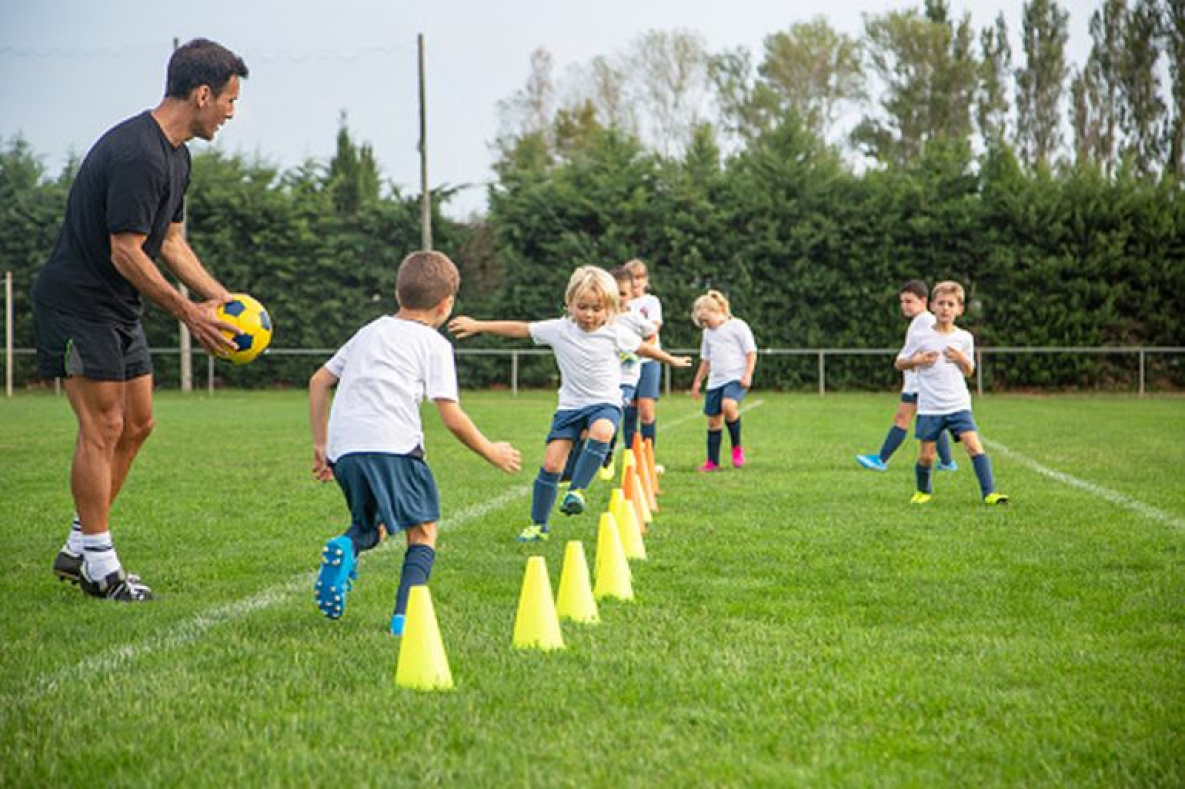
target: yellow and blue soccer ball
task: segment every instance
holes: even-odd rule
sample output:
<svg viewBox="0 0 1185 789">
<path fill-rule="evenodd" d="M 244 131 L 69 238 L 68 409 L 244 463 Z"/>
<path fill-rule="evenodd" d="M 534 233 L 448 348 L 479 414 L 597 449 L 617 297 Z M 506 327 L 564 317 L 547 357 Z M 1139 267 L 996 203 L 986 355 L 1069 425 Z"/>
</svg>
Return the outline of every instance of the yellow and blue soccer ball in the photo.
<svg viewBox="0 0 1185 789">
<path fill-rule="evenodd" d="M 219 307 L 218 312 L 219 318 L 238 327 L 238 333 L 223 332 L 224 336 L 233 341 L 236 346 L 234 350 L 229 350 L 219 355 L 237 365 L 247 364 L 253 360 L 269 346 L 272 335 L 272 323 L 268 312 L 259 301 L 247 294 L 233 294 L 232 299 Z"/>
</svg>

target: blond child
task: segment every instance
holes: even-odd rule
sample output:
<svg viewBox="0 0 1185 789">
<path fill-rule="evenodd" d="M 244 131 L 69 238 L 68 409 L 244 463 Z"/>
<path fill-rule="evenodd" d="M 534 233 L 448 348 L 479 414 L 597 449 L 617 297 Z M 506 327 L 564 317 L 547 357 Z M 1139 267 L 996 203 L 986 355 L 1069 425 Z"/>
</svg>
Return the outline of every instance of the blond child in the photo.
<svg viewBox="0 0 1185 789">
<path fill-rule="evenodd" d="M 588 437 L 576 461 L 570 487 L 559 508 L 565 515 L 577 515 L 585 511 L 584 491 L 602 464 L 621 417 L 621 373 L 620 354 L 636 354 L 681 366 L 690 366 L 689 358 L 677 359 L 646 344 L 634 333 L 613 321 L 621 309 L 616 285 L 609 273 L 595 266 L 582 266 L 572 273 L 565 293 L 566 317 L 532 322 L 508 321 L 481 321 L 463 315 L 450 321 L 448 329 L 460 339 L 483 333 L 533 340 L 537 344 L 552 347 L 561 375 L 558 403 L 546 441 L 545 456 L 534 483 L 530 522 L 518 535 L 520 543 L 547 540 L 550 513 L 557 497 L 561 473 L 575 442 L 586 432 Z"/>
<path fill-rule="evenodd" d="M 313 439 L 313 474 L 321 481 L 335 479 L 343 491 L 351 513 L 351 525 L 345 533 L 326 542 L 315 592 L 319 609 L 332 620 L 343 616 L 346 591 L 351 590 L 359 554 L 380 544 L 381 529 L 405 531 L 407 545 L 390 628 L 393 635 L 402 635 L 409 589 L 428 582 L 433 567 L 440 509 L 438 489 L 424 456 L 419 404 L 425 396 L 434 402 L 445 426 L 467 447 L 503 471 L 519 471 L 521 454 L 508 443 L 490 443 L 460 407 L 452 347 L 437 331 L 451 313 L 460 279 L 452 260 L 437 251 L 409 254 L 398 270 L 396 288 L 399 312 L 375 320 L 358 331 L 309 381 L 310 421 Z"/>
<path fill-rule="evenodd" d="M 912 504 L 924 505 L 932 500 L 932 475 L 937 439 L 945 429 L 965 446 L 974 468 L 984 503 L 991 505 L 1008 504 L 1008 497 L 996 492 L 991 464 L 982 446 L 972 414 L 970 393 L 965 379 L 974 373 L 974 339 L 970 333 L 955 326 L 955 321 L 964 311 L 964 290 L 958 282 L 944 281 L 934 287 L 930 303 L 935 320 L 932 326 L 913 333 L 895 362 L 897 369 L 904 371 L 915 370 L 918 375 L 918 401 L 916 436 L 921 442 L 915 472 L 917 489 L 911 500 Z"/>
<path fill-rule="evenodd" d="M 722 440 L 722 423 L 728 427 L 732 448 L 732 465 L 737 468 L 744 467 L 745 459 L 741 437 L 740 403 L 751 387 L 756 361 L 756 345 L 750 328 L 747 323 L 731 314 L 728 300 L 720 291 L 711 290 L 694 301 L 692 313 L 693 322 L 704 331 L 700 354 L 701 361 L 693 382 L 691 393 L 697 399 L 706 378 L 707 385 L 703 412 L 707 417 L 707 460 L 698 470 L 704 473 L 720 469 L 720 452 Z"/>
</svg>

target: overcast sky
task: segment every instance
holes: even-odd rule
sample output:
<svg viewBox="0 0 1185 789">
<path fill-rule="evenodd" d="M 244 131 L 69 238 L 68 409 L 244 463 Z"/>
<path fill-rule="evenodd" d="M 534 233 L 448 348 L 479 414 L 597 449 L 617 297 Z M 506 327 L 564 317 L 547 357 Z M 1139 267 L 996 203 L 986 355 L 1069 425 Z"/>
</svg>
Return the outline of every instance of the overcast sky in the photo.
<svg viewBox="0 0 1185 789">
<path fill-rule="evenodd" d="M 799 3 L 782 0 L 600 0 L 584 3 L 543 0 L 207 0 L 185 4 L 143 0 L 0 0 L 0 140 L 22 135 L 55 174 L 72 153 L 82 155 L 106 128 L 159 102 L 173 38 L 211 37 L 242 55 L 250 68 L 235 118 L 223 128 L 214 144 L 227 151 L 260 155 L 283 168 L 332 155 L 340 113 L 345 110 L 355 139 L 372 144 L 385 176 L 410 192 L 418 192 L 416 35 L 426 36 L 431 184 L 479 184 L 461 194 L 452 214 L 483 207 L 497 127 L 496 103 L 524 86 L 532 50 L 541 46 L 551 51 L 560 76 L 566 66 L 617 53 L 644 31 L 686 29 L 702 33 L 711 51 L 744 45 L 759 60 L 764 36 L 822 13 L 836 29 L 859 37 L 863 15 L 920 6 L 923 0 L 830 0 L 825 3 Z M 952 17 L 969 10 L 976 29 L 989 25 L 1001 10 L 1007 16 L 1017 63 L 1022 0 L 951 0 Z M 1071 11 L 1069 60 L 1080 64 L 1088 50 L 1087 21 L 1097 2 L 1060 2 Z M 195 153 L 209 144 L 194 140 Z"/>
</svg>

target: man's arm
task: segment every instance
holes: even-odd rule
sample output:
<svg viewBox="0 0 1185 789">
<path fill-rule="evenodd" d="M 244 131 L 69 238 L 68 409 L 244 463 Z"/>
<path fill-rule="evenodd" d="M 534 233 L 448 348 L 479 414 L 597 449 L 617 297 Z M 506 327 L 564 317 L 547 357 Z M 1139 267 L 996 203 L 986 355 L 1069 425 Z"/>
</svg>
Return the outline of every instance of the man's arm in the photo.
<svg viewBox="0 0 1185 789">
<path fill-rule="evenodd" d="M 168 282 L 155 264 L 142 249 L 147 236 L 137 233 L 118 233 L 111 236 L 112 261 L 117 271 L 146 297 L 188 326 L 195 339 L 207 350 L 213 353 L 236 347 L 221 331 L 234 332 L 236 327 L 217 318 L 216 309 L 225 299 L 212 299 L 200 304 L 190 301 Z M 206 275 L 209 281 L 229 297 L 224 288 Z"/>
<path fill-rule="evenodd" d="M 221 304 L 230 300 L 230 292 L 206 270 L 186 240 L 181 223 L 171 223 L 161 248 L 161 257 L 172 272 L 194 293 L 206 300 L 214 300 Z"/>
</svg>

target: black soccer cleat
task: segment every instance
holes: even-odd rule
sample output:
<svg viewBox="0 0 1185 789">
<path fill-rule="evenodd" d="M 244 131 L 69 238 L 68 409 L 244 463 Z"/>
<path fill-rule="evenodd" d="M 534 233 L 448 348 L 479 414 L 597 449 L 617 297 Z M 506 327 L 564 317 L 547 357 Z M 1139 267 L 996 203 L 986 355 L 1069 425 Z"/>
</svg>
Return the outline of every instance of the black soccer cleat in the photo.
<svg viewBox="0 0 1185 789">
<path fill-rule="evenodd" d="M 56 556 L 53 563 L 53 571 L 59 580 L 76 584 L 80 583 L 82 568 L 84 561 L 83 556 L 74 554 L 63 548 Z"/>
<path fill-rule="evenodd" d="M 98 581 L 91 580 L 84 564 L 81 571 L 79 582 L 80 588 L 87 594 L 94 597 L 121 602 L 144 602 L 154 600 L 154 595 L 151 589 L 143 583 L 138 576 L 127 573 L 121 568 Z"/>
</svg>

